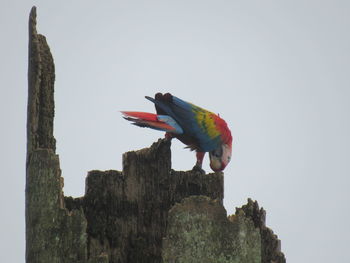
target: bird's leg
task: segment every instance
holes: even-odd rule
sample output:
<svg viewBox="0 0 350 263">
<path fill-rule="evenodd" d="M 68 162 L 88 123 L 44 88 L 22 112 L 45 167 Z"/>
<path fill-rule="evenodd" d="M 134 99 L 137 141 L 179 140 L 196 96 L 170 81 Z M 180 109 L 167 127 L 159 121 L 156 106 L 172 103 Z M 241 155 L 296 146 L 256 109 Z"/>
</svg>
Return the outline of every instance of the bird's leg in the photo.
<svg viewBox="0 0 350 263">
<path fill-rule="evenodd" d="M 172 134 L 168 132 L 166 132 L 165 135 L 165 139 L 169 140 L 173 140 L 171 139 L 174 138 L 173 134 Z"/>
<path fill-rule="evenodd" d="M 202 168 L 202 164 L 204 156 L 205 156 L 205 152 L 196 152 L 196 156 L 197 160 L 195 165 L 192 170 L 197 171 L 201 171 L 199 172 L 205 173 L 205 172 Z"/>
<path fill-rule="evenodd" d="M 196 165 L 197 166 L 201 168 L 202 166 L 203 159 L 205 155 L 205 152 L 196 152 L 196 156 L 197 160 Z"/>
</svg>

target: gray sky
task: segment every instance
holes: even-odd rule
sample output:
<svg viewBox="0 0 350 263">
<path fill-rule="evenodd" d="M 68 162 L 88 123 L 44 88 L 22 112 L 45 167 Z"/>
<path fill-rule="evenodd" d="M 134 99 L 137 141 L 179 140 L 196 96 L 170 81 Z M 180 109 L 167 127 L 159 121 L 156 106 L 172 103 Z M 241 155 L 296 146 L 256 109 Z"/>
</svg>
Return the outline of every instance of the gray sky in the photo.
<svg viewBox="0 0 350 263">
<path fill-rule="evenodd" d="M 235 207 L 245 204 L 248 197 L 255 199 L 267 210 L 267 223 L 282 241 L 282 249 L 289 262 L 349 262 L 348 247 L 350 243 L 349 170 L 350 128 L 349 121 L 350 2 L 337 0 L 321 1 L 302 0 L 286 1 L 275 0 L 227 1 L 34 1 L 4 0 L 0 8 L 1 56 L 0 71 L 1 94 L 0 113 L 2 127 L 0 131 L 2 179 L 0 198 L 2 213 L 0 220 L 0 262 L 24 262 L 24 208 L 27 82 L 28 15 L 32 5 L 36 5 L 38 14 L 38 31 L 46 36 L 55 60 L 56 71 L 55 98 L 56 102 L 55 135 L 65 183 L 65 195 L 81 196 L 84 192 L 84 182 L 87 171 L 94 169 L 122 169 L 121 160 L 123 152 L 147 147 L 164 134 L 158 132 L 134 127 L 121 118 L 119 110 L 154 111 L 153 105 L 143 97 L 158 92 L 170 92 L 181 98 L 218 113 L 228 122 L 234 137 L 233 159 L 225 171 L 225 206 L 229 214 L 234 213 Z M 173 142 L 173 169 L 182 170 L 192 169 L 196 157 L 178 142 Z M 206 156 L 204 170 L 210 171 Z"/>
</svg>

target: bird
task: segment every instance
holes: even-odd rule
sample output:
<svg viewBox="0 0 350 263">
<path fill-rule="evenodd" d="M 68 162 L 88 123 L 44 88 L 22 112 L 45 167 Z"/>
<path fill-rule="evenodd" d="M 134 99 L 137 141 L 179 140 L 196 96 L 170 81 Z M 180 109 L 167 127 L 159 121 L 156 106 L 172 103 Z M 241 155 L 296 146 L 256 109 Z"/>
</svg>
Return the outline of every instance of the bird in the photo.
<svg viewBox="0 0 350 263">
<path fill-rule="evenodd" d="M 152 113 L 133 111 L 121 111 L 125 120 L 131 121 L 133 125 L 140 127 L 145 127 L 165 132 L 165 138 L 170 139 L 176 138 L 186 145 L 186 148 L 196 152 L 196 163 L 192 170 L 198 170 L 203 171 L 202 166 L 203 160 L 206 152 L 209 152 L 210 165 L 211 169 L 215 172 L 223 171 L 231 159 L 232 149 L 232 136 L 227 124 L 219 115 L 204 109 L 189 102 L 187 102 L 169 93 L 156 93 L 154 98 L 147 96 L 144 97 L 155 104 L 156 114 Z"/>
</svg>

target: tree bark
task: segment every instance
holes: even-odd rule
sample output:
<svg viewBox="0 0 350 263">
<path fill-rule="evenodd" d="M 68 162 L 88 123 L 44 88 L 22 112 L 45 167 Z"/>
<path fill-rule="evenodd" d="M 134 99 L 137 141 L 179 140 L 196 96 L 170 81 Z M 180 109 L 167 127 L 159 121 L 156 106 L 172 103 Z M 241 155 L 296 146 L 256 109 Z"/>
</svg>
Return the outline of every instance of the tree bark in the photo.
<svg viewBox="0 0 350 263">
<path fill-rule="evenodd" d="M 90 262 L 132 263 L 141 262 L 264 262 L 286 262 L 280 250 L 280 243 L 276 236 L 265 225 L 265 211 L 259 208 L 257 203 L 248 199 L 248 204 L 237 210 L 235 215 L 228 217 L 223 206 L 224 188 L 224 180 L 223 173 L 204 174 L 198 171 L 175 171 L 171 169 L 171 142 L 166 139 L 161 139 L 149 148 L 125 153 L 123 157 L 123 171 L 90 171 L 87 176 L 85 196 L 78 198 L 64 197 L 62 189 L 63 183 L 58 156 L 55 152 L 55 139 L 53 135 L 54 105 L 54 82 L 55 76 L 53 59 L 45 38 L 36 32 L 36 10 L 34 6 L 30 13 L 29 26 L 28 104 L 27 134 L 26 189 L 26 262 Z"/>
</svg>

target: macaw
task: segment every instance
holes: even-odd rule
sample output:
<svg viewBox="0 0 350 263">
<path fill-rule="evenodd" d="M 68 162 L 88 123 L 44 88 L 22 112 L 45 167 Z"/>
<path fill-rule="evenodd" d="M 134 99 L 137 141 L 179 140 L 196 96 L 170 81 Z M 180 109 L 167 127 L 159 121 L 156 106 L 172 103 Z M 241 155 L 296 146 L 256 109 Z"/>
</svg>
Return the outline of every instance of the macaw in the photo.
<svg viewBox="0 0 350 263">
<path fill-rule="evenodd" d="M 185 144 L 189 148 L 196 151 L 196 165 L 192 168 L 202 170 L 202 163 L 206 152 L 209 152 L 210 166 L 213 171 L 222 171 L 230 161 L 232 150 L 232 138 L 230 130 L 224 120 L 217 115 L 193 104 L 182 100 L 168 93 L 165 94 L 157 93 L 154 98 L 146 96 L 144 97 L 155 104 L 157 114 L 143 112 L 127 111 L 122 111 L 123 116 L 126 120 L 130 121 L 135 125 L 141 127 L 146 127 L 166 132 L 165 137 L 169 139 L 176 138 Z"/>
</svg>

